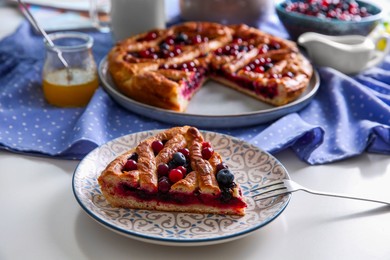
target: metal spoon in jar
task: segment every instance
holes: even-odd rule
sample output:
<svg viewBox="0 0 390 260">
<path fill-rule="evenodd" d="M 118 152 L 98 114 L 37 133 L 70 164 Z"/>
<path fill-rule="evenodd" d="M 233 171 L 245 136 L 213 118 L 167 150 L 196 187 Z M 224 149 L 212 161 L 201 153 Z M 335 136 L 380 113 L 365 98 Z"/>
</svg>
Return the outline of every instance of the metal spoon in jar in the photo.
<svg viewBox="0 0 390 260">
<path fill-rule="evenodd" d="M 31 13 L 26 5 L 22 0 L 18 0 L 18 2 L 21 8 L 21 10 L 23 14 L 30 23 L 45 39 L 51 48 L 56 52 L 59 59 L 64 66 L 67 72 L 67 79 L 69 83 L 72 79 L 73 77 L 68 63 L 67 62 L 63 57 L 61 50 L 57 48 L 53 42 L 42 27 L 41 27 Z"/>
</svg>

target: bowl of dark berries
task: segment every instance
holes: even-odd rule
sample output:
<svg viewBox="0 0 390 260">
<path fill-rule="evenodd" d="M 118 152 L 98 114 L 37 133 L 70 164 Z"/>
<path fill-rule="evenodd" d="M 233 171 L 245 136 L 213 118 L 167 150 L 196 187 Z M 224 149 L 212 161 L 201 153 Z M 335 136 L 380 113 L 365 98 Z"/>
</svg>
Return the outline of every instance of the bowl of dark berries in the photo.
<svg viewBox="0 0 390 260">
<path fill-rule="evenodd" d="M 281 0 L 276 5 L 276 13 L 289 34 L 292 40 L 296 40 L 302 34 L 306 32 L 315 32 L 328 35 L 361 35 L 366 36 L 381 22 L 383 14 L 382 8 L 372 2 L 356 0 Z"/>
</svg>

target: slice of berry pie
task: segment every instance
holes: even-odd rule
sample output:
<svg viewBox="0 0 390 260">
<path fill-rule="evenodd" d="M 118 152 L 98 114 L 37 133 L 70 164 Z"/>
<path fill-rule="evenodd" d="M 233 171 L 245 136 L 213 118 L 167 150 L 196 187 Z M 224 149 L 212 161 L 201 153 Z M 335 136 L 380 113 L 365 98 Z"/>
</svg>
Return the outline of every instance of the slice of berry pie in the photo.
<svg viewBox="0 0 390 260">
<path fill-rule="evenodd" d="M 300 54 L 295 43 L 265 33 L 257 29 L 243 25 L 237 25 L 227 26 L 215 23 L 205 22 L 187 22 L 162 30 L 156 30 L 133 36 L 117 44 L 108 54 L 108 70 L 119 90 L 127 96 L 140 102 L 162 108 L 181 112 L 185 110 L 192 97 L 199 89 L 206 79 L 210 78 L 260 100 L 276 106 L 284 105 L 298 98 L 308 85 L 313 72 L 312 66 L 304 56 Z"/>
<path fill-rule="evenodd" d="M 187 126 L 168 129 L 142 141 L 135 147 L 121 155 L 110 163 L 98 178 L 102 193 L 111 205 L 115 207 L 183 212 L 244 215 L 247 206 L 240 187 L 234 180 L 234 175 L 217 151 L 214 151 L 210 142 L 205 141 L 198 128 Z"/>
</svg>

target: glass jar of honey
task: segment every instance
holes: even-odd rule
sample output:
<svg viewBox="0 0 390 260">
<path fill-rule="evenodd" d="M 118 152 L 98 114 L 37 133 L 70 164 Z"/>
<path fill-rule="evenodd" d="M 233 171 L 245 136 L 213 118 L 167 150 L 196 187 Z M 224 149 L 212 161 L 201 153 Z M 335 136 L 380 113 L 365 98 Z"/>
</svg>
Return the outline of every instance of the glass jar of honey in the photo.
<svg viewBox="0 0 390 260">
<path fill-rule="evenodd" d="M 54 44 L 54 46 L 45 41 L 46 55 L 43 70 L 43 90 L 45 98 L 50 104 L 61 107 L 78 107 L 85 106 L 89 101 L 98 87 L 99 83 L 96 65 L 92 54 L 93 38 L 84 33 L 76 32 L 61 32 L 49 34 L 50 38 Z M 68 67 L 66 68 L 57 53 L 60 52 Z"/>
</svg>

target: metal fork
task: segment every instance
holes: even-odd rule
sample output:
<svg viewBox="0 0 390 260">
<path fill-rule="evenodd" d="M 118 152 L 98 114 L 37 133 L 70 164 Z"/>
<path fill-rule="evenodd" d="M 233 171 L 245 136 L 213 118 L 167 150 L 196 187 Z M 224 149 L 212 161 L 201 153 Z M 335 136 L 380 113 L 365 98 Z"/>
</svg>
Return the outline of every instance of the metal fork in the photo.
<svg viewBox="0 0 390 260">
<path fill-rule="evenodd" d="M 320 195 L 334 197 L 349 199 L 360 200 L 365 201 L 385 204 L 390 206 L 390 201 L 385 201 L 376 199 L 359 197 L 340 194 L 332 193 L 317 191 L 304 187 L 297 183 L 291 180 L 287 179 L 279 180 L 269 182 L 262 185 L 251 190 L 252 194 L 252 198 L 256 201 L 265 199 L 273 197 L 280 195 L 297 191 L 304 191 L 316 195 Z"/>
</svg>

